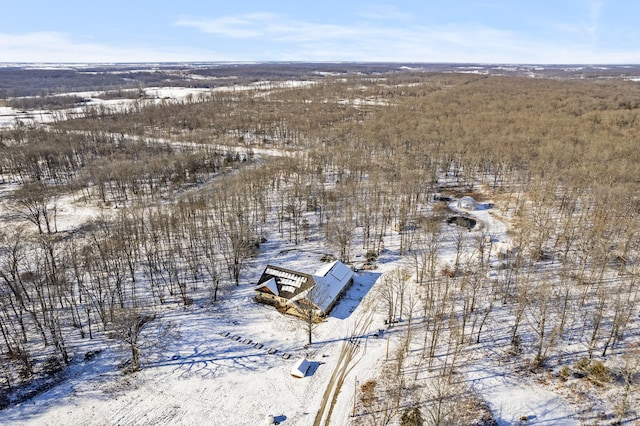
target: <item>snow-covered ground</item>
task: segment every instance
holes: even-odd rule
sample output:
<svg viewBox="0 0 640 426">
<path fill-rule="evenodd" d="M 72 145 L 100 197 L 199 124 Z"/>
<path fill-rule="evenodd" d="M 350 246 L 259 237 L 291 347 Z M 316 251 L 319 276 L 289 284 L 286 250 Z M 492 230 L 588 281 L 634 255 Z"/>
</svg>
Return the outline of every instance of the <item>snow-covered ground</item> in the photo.
<svg viewBox="0 0 640 426">
<path fill-rule="evenodd" d="M 520 424 L 543 425 L 579 425 L 575 410 L 563 397 L 545 388 L 530 377 L 524 377 L 513 374 L 513 369 L 508 366 L 501 354 L 494 352 L 490 346 L 477 349 L 478 353 L 468 357 L 462 370 L 471 388 L 482 396 L 489 406 L 499 426 Z M 479 220 L 485 234 L 493 240 L 495 255 L 491 257 L 492 267 L 497 268 L 497 253 L 505 247 L 513 247 L 513 243 L 507 232 L 509 225 L 495 216 L 498 216 L 490 203 L 479 203 L 477 209 L 469 212 L 457 210 L 455 201 L 449 205 L 452 210 L 467 214 Z"/>
<path fill-rule="evenodd" d="M 182 424 L 251 425 L 262 424 L 265 416 L 270 414 L 291 424 L 313 424 L 316 412 L 344 341 L 351 335 L 364 307 L 359 301 L 368 292 L 379 273 L 359 274 L 348 295 L 317 330 L 312 347 L 305 348 L 306 338 L 299 320 L 279 314 L 271 307 L 259 305 L 252 301 L 252 284 L 246 283 L 215 306 L 193 306 L 186 310 L 167 310 L 160 321 L 176 324 L 180 337 L 149 358 L 142 371 L 132 376 L 122 376 L 115 366 L 118 353 L 117 348 L 106 348 L 92 360 L 76 360 L 62 384 L 29 401 L 0 413 L 1 424 Z M 290 375 L 290 370 L 296 360 L 305 355 L 313 362 L 308 378 L 298 379 Z M 286 264 L 304 267 L 317 262 L 317 257 L 300 252 L 286 257 Z"/>
<path fill-rule="evenodd" d="M 121 109 L 140 101 L 136 99 L 100 99 L 99 96 L 104 92 L 74 92 L 63 94 L 69 96 L 76 96 L 84 98 L 89 100 L 80 106 L 52 111 L 48 110 L 20 110 L 10 107 L 0 107 L 0 128 L 9 128 L 20 121 L 26 124 L 35 123 L 50 123 L 59 118 L 83 114 L 86 108 L 101 106 L 114 109 Z M 210 89 L 186 88 L 178 87 L 176 88 L 151 88 L 145 89 L 145 94 L 146 98 L 141 101 L 146 102 L 157 102 L 162 99 L 171 99 L 177 101 L 204 94 L 210 93 Z"/>
<path fill-rule="evenodd" d="M 528 383 L 521 378 L 509 376 L 503 367 L 485 361 L 466 368 L 466 375 L 473 389 L 481 395 L 487 402 L 499 426 L 504 426 L 524 423 L 538 425 L 581 425 L 576 416 L 575 411 L 563 397 L 549 390 L 544 389 L 539 383 Z M 489 359 L 486 361 L 495 361 L 495 359 Z"/>
<path fill-rule="evenodd" d="M 377 377 L 386 360 L 399 344 L 407 327 L 407 323 L 389 328 L 384 324 L 385 314 L 376 304 L 376 293 L 383 275 L 394 270 L 406 261 L 398 255 L 399 235 L 386 236 L 385 248 L 374 271 L 359 271 L 350 290 L 329 316 L 314 332 L 314 344 L 306 346 L 306 332 L 300 320 L 280 314 L 272 307 L 253 302 L 253 286 L 267 263 L 278 264 L 291 269 L 312 272 L 322 264 L 317 242 L 308 242 L 295 246 L 285 240 L 274 237 L 261 246 L 261 251 L 244 273 L 240 286 L 223 290 L 220 301 L 214 304 L 200 301 L 186 308 L 179 306 L 164 306 L 154 323 L 155 331 L 170 323 L 174 331 L 160 338 L 162 345 L 147 349 L 143 354 L 143 370 L 126 376 L 117 367 L 127 356 L 126 351 L 105 341 L 100 352 L 84 358 L 76 356 L 58 384 L 35 397 L 0 412 L 0 424 L 14 425 L 31 424 L 43 425 L 166 424 L 262 425 L 270 416 L 283 425 L 315 425 L 320 409 L 320 419 L 332 425 L 346 425 L 359 420 L 353 417 L 357 387 L 368 379 Z M 456 379 L 475 392 L 485 401 L 498 425 L 568 425 L 579 424 L 577 407 L 531 375 L 514 374 L 514 367 L 486 336 L 483 343 L 466 348 Z M 494 242 L 492 262 L 498 262 L 497 251 L 512 246 L 508 232 L 509 224 L 498 212 L 501 206 L 481 203 L 477 210 L 463 213 L 477 219 L 482 224 L 478 228 Z M 102 214 L 98 209 L 66 195 L 59 199 L 56 223 L 58 231 L 68 231 Z M 167 98 L 178 100 L 210 91 L 210 89 L 152 88 L 145 91 L 152 100 Z M 17 118 L 46 122 L 54 117 L 48 112 L 30 112 L 31 117 L 3 106 L 0 110 L 0 127 L 12 126 Z M 305 378 L 296 378 L 290 375 L 291 368 L 300 357 L 307 357 L 313 365 Z M 353 353 L 342 383 L 337 383 L 334 374 L 344 366 L 342 352 L 353 344 Z M 441 263 L 453 263 L 455 248 L 449 244 L 442 247 Z M 103 101 L 93 97 L 89 104 L 122 106 L 134 100 Z M 487 325 L 487 337 L 493 328 L 506 327 L 505 318 L 495 317 Z M 282 150 L 253 148 L 257 155 L 290 155 Z M 74 352 L 82 355 L 86 340 L 72 342 Z M 213 90 L 248 90 L 255 87 L 235 86 Z M 0 185 L 0 199 L 14 188 Z M 262 82 L 259 88 L 265 90 L 276 87 L 272 83 Z M 450 241 L 456 227 L 444 227 Z M 336 399 L 331 410 L 326 396 Z M 457 206 L 453 203 L 448 207 L 455 211 Z"/>
<path fill-rule="evenodd" d="M 64 93 L 59 96 L 77 96 L 89 100 L 80 106 L 52 111 L 48 110 L 30 110 L 26 111 L 0 105 L 0 129 L 13 127 L 18 120 L 26 124 L 35 123 L 51 123 L 57 118 L 83 114 L 86 108 L 103 106 L 111 109 L 120 110 L 137 102 L 148 103 L 154 103 L 162 100 L 175 102 L 190 99 L 196 99 L 200 96 L 205 96 L 217 92 L 244 92 L 252 90 L 263 91 L 268 91 L 276 89 L 285 89 L 311 86 L 314 81 L 305 81 L 288 80 L 284 81 L 261 81 L 244 85 L 231 85 L 212 88 L 167 87 L 150 87 L 142 89 L 145 97 L 141 99 L 101 99 L 100 97 L 104 92 L 97 91 Z"/>
<path fill-rule="evenodd" d="M 312 272 L 321 264 L 316 246 L 312 243 L 304 243 L 292 249 L 281 250 L 292 245 L 277 239 L 267 242 L 245 275 L 245 281 L 237 288 L 227 289 L 217 304 L 197 303 L 187 308 L 165 307 L 155 322 L 156 327 L 172 323 L 176 330 L 162 338 L 163 346 L 146 350 L 142 371 L 131 375 L 123 375 L 116 365 L 127 357 L 124 348 L 105 346 L 94 357 L 75 358 L 60 384 L 29 400 L 0 412 L 0 423 L 9 425 L 28 424 L 150 424 L 261 425 L 272 417 L 282 425 L 314 425 L 319 408 L 325 407 L 321 417 L 326 421 L 329 414 L 325 394 L 328 387 L 337 395 L 328 424 L 342 425 L 351 424 L 357 386 L 378 373 L 385 360 L 401 340 L 405 325 L 389 328 L 384 325 L 385 314 L 376 309 L 375 296 L 382 275 L 396 268 L 403 261 L 396 253 L 397 239 L 397 235 L 384 242 L 387 249 L 380 259 L 378 271 L 357 272 L 354 285 L 326 320 L 316 328 L 313 345 L 306 347 L 306 333 L 300 320 L 280 314 L 272 307 L 253 302 L 253 286 L 266 263 L 276 263 L 292 269 Z M 492 352 L 490 343 L 467 356 L 461 379 L 485 400 L 499 425 L 526 424 L 579 424 L 574 408 L 560 396 L 529 377 L 508 374 L 499 355 Z M 497 241 L 508 243 L 507 225 L 495 217 L 488 205 L 480 205 L 480 209 L 468 213 L 481 221 L 485 232 Z M 59 227 L 69 228 L 67 213 L 73 213 L 79 222 L 92 215 L 67 200 L 59 200 L 65 204 L 60 209 Z M 342 385 L 332 378 L 341 365 L 341 351 L 350 345 L 356 346 Z M 305 378 L 296 378 L 289 373 L 292 367 L 300 357 L 307 357 L 313 365 Z M 454 255 L 453 248 L 444 248 L 442 258 L 451 260 Z M 76 353 L 82 353 L 81 347 L 75 347 Z"/>
</svg>

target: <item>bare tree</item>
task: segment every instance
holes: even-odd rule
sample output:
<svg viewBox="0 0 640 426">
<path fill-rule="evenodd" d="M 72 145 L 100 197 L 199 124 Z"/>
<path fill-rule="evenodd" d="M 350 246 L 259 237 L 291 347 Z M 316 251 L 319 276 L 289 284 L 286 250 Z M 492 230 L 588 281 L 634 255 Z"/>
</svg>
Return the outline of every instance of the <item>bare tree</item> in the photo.
<svg viewBox="0 0 640 426">
<path fill-rule="evenodd" d="M 307 345 L 312 345 L 313 333 L 322 320 L 323 313 L 320 307 L 324 306 L 330 297 L 322 287 L 316 285 L 308 290 L 302 299 L 296 301 L 297 311 L 302 320 L 302 326 L 307 338 Z"/>
<path fill-rule="evenodd" d="M 56 219 L 57 213 L 57 207 L 56 203 L 57 197 L 53 189 L 40 182 L 26 184 L 13 194 L 14 201 L 14 205 L 13 209 L 23 218 L 34 224 L 38 228 L 38 233 L 42 234 L 46 231 L 48 233 L 53 233 L 57 231 Z"/>
<path fill-rule="evenodd" d="M 619 400 L 616 406 L 616 410 L 618 414 L 618 419 L 617 424 L 621 424 L 626 414 L 629 407 L 629 399 L 632 395 L 634 391 L 638 390 L 637 376 L 640 372 L 640 351 L 636 349 L 626 352 L 623 356 L 623 364 L 620 369 L 619 374 L 622 379 L 623 385 L 622 383 L 623 390 Z"/>
<path fill-rule="evenodd" d="M 538 337 L 538 341 L 536 345 L 536 354 L 534 360 L 535 365 L 539 366 L 543 364 L 546 357 L 546 351 L 555 337 L 555 332 L 552 326 L 554 301 L 550 281 L 545 276 L 539 284 L 533 289 L 527 293 L 527 305 L 525 311 L 525 316 L 530 327 Z"/>
<path fill-rule="evenodd" d="M 143 329 L 156 318 L 155 313 L 144 312 L 135 308 L 125 308 L 119 310 L 111 325 L 111 330 L 115 338 L 123 342 L 128 348 L 131 355 L 129 371 L 134 372 L 140 369 L 141 342 L 140 341 Z"/>
<path fill-rule="evenodd" d="M 387 314 L 387 323 L 391 325 L 402 318 L 404 311 L 408 287 L 408 282 L 409 276 L 404 268 L 397 268 L 382 277 L 379 287 L 379 300 Z"/>
<path fill-rule="evenodd" d="M 350 258 L 350 246 L 353 236 L 353 225 L 350 210 L 342 216 L 327 218 L 327 223 L 328 239 L 337 247 L 340 254 L 339 258 L 343 263 L 348 263 Z"/>
<path fill-rule="evenodd" d="M 438 374 L 430 379 L 427 388 L 427 393 L 429 397 L 429 403 L 425 404 L 424 409 L 426 424 L 436 426 L 456 424 L 461 415 L 460 404 L 460 397 L 463 393 L 463 389 L 458 385 L 452 382 L 446 374 Z"/>
</svg>

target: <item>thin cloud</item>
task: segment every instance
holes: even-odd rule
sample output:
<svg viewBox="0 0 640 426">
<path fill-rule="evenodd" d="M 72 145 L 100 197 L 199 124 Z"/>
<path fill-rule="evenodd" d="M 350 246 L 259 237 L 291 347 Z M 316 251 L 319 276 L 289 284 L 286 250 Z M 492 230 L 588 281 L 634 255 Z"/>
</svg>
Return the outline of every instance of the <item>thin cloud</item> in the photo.
<svg viewBox="0 0 640 426">
<path fill-rule="evenodd" d="M 326 60 L 331 57 L 340 60 L 394 60 L 400 58 L 407 60 L 413 59 L 442 61 L 452 57 L 459 59 L 468 51 L 483 48 L 490 50 L 503 49 L 508 47 L 504 40 L 513 40 L 515 34 L 486 28 L 478 28 L 447 26 L 438 27 L 402 26 L 389 25 L 385 26 L 371 25 L 366 22 L 357 25 L 343 26 L 331 24 L 322 24 L 293 20 L 274 14 L 250 14 L 216 19 L 181 19 L 176 25 L 191 27 L 208 34 L 232 38 L 245 38 L 289 44 L 290 53 L 275 59 L 290 59 L 296 55 L 302 54 L 315 60 Z"/>
<path fill-rule="evenodd" d="M 394 6 L 386 5 L 382 5 L 378 6 L 373 6 L 366 10 L 359 13 L 359 16 L 367 20 L 384 21 L 401 21 L 408 22 L 413 19 L 413 15 L 402 11 Z"/>
<path fill-rule="evenodd" d="M 232 38 L 244 38 L 282 42 L 289 42 L 298 44 L 310 42 L 321 42 L 335 40 L 352 44 L 359 44 L 364 40 L 374 40 L 376 45 L 396 45 L 400 42 L 415 40 L 447 41 L 451 43 L 481 43 L 489 41 L 492 45 L 494 40 L 504 37 L 513 38 L 513 33 L 480 27 L 465 27 L 445 26 L 433 27 L 398 25 L 381 26 L 363 22 L 351 25 L 323 24 L 289 19 L 275 14 L 249 14 L 212 19 L 204 18 L 184 18 L 177 21 L 174 25 L 194 28 L 204 33 Z"/>
<path fill-rule="evenodd" d="M 222 17 L 213 19 L 207 18 L 183 18 L 175 22 L 176 26 L 195 28 L 204 33 L 222 36 L 237 39 L 262 39 L 267 38 L 274 41 L 284 42 L 291 41 L 313 41 L 325 39 L 333 39 L 357 36 L 358 32 L 346 26 L 313 23 L 285 18 L 279 15 L 266 13 L 257 13 L 234 16 Z"/>
<path fill-rule="evenodd" d="M 277 56 L 263 57 L 242 57 L 238 60 L 321 60 L 456 62 L 550 63 L 632 63 L 640 60 L 640 51 L 628 51 L 596 50 L 590 40 L 578 37 L 577 42 L 568 39 L 560 43 L 554 43 L 517 32 L 476 25 L 450 25 L 430 26 L 388 22 L 383 26 L 379 20 L 374 22 L 363 20 L 356 24 L 344 25 L 318 23 L 295 20 L 276 14 L 248 14 L 213 19 L 201 18 L 185 18 L 178 21 L 176 25 L 193 28 L 205 33 L 221 37 L 251 40 L 262 43 L 278 43 Z M 601 10 L 601 2 L 591 1 L 590 27 L 596 29 Z M 239 54 L 263 56 L 262 52 L 249 52 Z M 565 31 L 578 29 L 567 25 Z M 580 32 L 585 33 L 584 24 Z"/>
<path fill-rule="evenodd" d="M 255 38 L 260 37 L 265 33 L 260 28 L 260 24 L 271 20 L 272 15 L 268 14 L 250 14 L 246 15 L 222 17 L 216 19 L 200 18 L 183 18 L 174 23 L 177 26 L 194 28 L 204 33 L 219 35 L 232 38 Z"/>
<path fill-rule="evenodd" d="M 523 63 L 640 63 L 640 48 L 631 50 L 602 48 L 585 36 L 586 27 L 582 26 L 582 36 L 565 37 L 563 42 L 555 43 L 515 31 L 502 30 L 480 25 L 419 25 L 404 21 L 400 22 L 362 20 L 354 25 L 327 24 L 292 19 L 276 14 L 264 14 L 251 14 L 214 18 L 182 18 L 174 24 L 206 34 L 213 40 L 198 36 L 197 41 L 225 49 L 225 53 L 191 46 L 189 41 L 173 45 L 141 46 L 108 44 L 75 39 L 67 34 L 52 32 L 38 32 L 23 34 L 0 33 L 0 60 L 7 62 L 152 62 L 175 61 L 355 61 Z M 592 0 L 592 22 L 598 23 L 603 8 Z"/>
<path fill-rule="evenodd" d="M 564 17 L 564 20 L 560 21 L 555 18 L 546 18 L 541 20 L 537 23 L 541 30 L 540 32 L 541 36 L 546 36 L 554 40 L 565 40 L 563 44 L 568 45 L 574 41 L 589 44 L 593 44 L 597 43 L 601 26 L 601 19 L 604 7 L 604 2 L 597 0 L 586 0 L 581 3 L 580 7 L 577 7 L 572 15 Z"/>
<path fill-rule="evenodd" d="M 23 34 L 12 34 L 0 33 L 0 57 L 3 62 L 138 62 L 183 61 L 191 61 L 198 60 L 205 55 L 209 58 L 213 57 L 212 52 L 182 47 L 164 48 L 135 47 L 83 42 L 74 40 L 66 34 L 54 32 L 36 32 Z M 223 58 L 218 60 L 227 60 Z"/>
<path fill-rule="evenodd" d="M 588 10 L 589 22 L 587 28 L 587 30 L 593 41 L 597 37 L 597 33 L 599 28 L 599 21 L 602 14 L 603 4 L 601 1 L 589 1 L 588 6 Z"/>
</svg>

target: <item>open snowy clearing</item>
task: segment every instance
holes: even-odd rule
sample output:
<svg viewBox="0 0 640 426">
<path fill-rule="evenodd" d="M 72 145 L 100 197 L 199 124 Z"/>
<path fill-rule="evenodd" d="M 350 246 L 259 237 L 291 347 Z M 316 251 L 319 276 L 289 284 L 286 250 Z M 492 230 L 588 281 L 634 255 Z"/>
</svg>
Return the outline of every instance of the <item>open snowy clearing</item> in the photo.
<svg viewBox="0 0 640 426">
<path fill-rule="evenodd" d="M 103 99 L 99 97 L 106 92 L 97 91 L 65 93 L 57 96 L 75 96 L 87 99 L 81 106 L 57 110 L 30 110 L 26 111 L 0 105 L 0 128 L 9 128 L 13 126 L 19 121 L 26 124 L 35 123 L 46 124 L 65 117 L 83 116 L 87 108 L 98 107 L 110 108 L 116 111 L 121 111 L 134 104 L 151 104 L 163 101 L 178 102 L 190 99 L 196 99 L 200 96 L 206 96 L 218 92 L 226 92 L 269 91 L 277 89 L 286 89 L 312 86 L 314 81 L 302 81 L 288 80 L 286 81 L 261 81 L 245 85 L 232 85 L 213 88 L 165 87 L 148 87 L 141 90 L 145 97 L 138 99 Z"/>
</svg>

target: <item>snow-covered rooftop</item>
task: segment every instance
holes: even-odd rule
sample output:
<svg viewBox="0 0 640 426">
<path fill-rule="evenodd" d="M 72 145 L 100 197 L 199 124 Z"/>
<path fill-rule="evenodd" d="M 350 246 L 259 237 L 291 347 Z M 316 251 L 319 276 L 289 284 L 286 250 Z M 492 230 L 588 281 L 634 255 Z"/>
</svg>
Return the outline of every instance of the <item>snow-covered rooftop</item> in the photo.
<svg viewBox="0 0 640 426">
<path fill-rule="evenodd" d="M 319 309 L 326 314 L 333 306 L 338 297 L 344 292 L 349 285 L 353 276 L 351 269 L 341 262 L 336 261 L 322 265 L 313 275 L 271 265 L 267 266 L 255 290 L 268 292 L 294 302 L 307 298 Z"/>
<path fill-rule="evenodd" d="M 349 284 L 353 276 L 353 272 L 350 268 L 341 262 L 337 261 L 322 266 L 312 275 L 316 284 L 316 290 L 312 294 L 312 300 L 316 306 L 324 312 L 327 313 L 335 301 L 343 292 Z"/>
<path fill-rule="evenodd" d="M 468 196 L 464 196 L 458 200 L 457 207 L 460 209 L 468 210 L 472 211 L 477 209 L 477 204 L 476 200 L 472 197 Z"/>
</svg>

